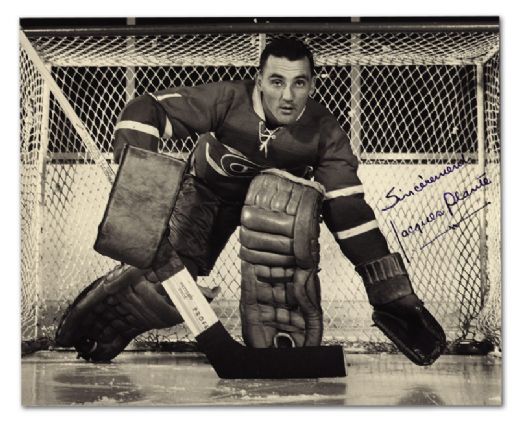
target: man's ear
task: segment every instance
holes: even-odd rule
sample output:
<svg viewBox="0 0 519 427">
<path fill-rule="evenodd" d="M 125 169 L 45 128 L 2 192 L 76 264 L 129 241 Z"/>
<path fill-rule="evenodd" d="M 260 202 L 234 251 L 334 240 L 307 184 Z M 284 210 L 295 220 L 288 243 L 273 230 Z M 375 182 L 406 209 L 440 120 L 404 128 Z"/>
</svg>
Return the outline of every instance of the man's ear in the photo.
<svg viewBox="0 0 519 427">
<path fill-rule="evenodd" d="M 260 71 L 259 70 L 256 74 L 255 78 L 255 82 L 256 86 L 257 87 L 259 91 L 261 91 L 262 81 L 262 75 Z"/>
<path fill-rule="evenodd" d="M 311 79 L 310 86 L 310 90 L 309 95 L 313 95 L 315 93 L 316 85 L 316 76 L 313 76 Z"/>
</svg>

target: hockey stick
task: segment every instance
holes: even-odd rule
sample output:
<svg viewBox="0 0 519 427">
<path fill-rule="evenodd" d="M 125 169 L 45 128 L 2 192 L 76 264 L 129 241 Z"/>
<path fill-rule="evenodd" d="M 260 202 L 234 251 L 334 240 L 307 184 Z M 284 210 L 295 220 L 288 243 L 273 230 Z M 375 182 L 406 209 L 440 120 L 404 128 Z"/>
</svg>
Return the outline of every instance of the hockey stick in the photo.
<svg viewBox="0 0 519 427">
<path fill-rule="evenodd" d="M 235 341 L 227 332 L 208 303 L 191 276 L 183 265 L 177 265 L 173 271 L 173 275 L 162 280 L 163 287 L 195 337 L 201 349 L 206 355 L 220 378 L 303 378 L 336 377 L 346 375 L 342 346 L 286 348 L 280 349 L 256 349 L 243 346 Z M 115 173 L 107 162 L 63 93 L 26 36 L 21 31 L 20 42 L 44 80 L 48 83 L 51 91 L 70 120 L 94 161 L 103 171 L 111 185 L 115 180 Z"/>
<path fill-rule="evenodd" d="M 206 355 L 219 377 L 224 378 L 301 378 L 342 377 L 346 375 L 342 346 L 301 347 L 297 348 L 270 348 L 260 349 L 245 347 L 235 341 L 225 329 L 185 267 L 181 267 L 172 277 L 162 282 L 163 287 L 178 310 L 197 341 L 201 349 Z"/>
</svg>

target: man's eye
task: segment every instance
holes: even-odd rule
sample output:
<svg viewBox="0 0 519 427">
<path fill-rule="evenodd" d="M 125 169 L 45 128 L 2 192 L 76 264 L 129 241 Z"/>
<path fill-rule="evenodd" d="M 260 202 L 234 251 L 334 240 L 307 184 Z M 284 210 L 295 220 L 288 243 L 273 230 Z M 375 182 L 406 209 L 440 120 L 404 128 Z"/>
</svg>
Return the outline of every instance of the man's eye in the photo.
<svg viewBox="0 0 519 427">
<path fill-rule="evenodd" d="M 278 87 L 282 86 L 282 81 L 280 80 L 272 80 L 271 83 L 273 86 Z"/>
<path fill-rule="evenodd" d="M 295 86 L 299 88 L 302 88 L 306 86 L 306 81 L 302 80 L 299 80 L 295 82 Z"/>
</svg>

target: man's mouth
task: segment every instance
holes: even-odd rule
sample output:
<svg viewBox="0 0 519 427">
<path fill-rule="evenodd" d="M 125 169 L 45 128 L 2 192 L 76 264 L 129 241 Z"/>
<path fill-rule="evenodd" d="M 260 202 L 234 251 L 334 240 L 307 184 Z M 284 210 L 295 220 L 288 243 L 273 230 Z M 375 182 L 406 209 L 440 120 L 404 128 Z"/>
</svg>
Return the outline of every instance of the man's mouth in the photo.
<svg viewBox="0 0 519 427">
<path fill-rule="evenodd" d="M 295 108 L 290 106 L 281 106 L 280 109 L 283 114 L 292 114 L 294 112 Z"/>
</svg>

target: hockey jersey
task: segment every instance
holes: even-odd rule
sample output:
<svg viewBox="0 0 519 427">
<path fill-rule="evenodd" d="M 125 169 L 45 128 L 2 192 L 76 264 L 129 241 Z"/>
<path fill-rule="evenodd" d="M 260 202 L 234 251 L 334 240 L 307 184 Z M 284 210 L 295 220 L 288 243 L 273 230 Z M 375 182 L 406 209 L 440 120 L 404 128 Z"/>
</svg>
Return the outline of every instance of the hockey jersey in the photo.
<svg viewBox="0 0 519 427">
<path fill-rule="evenodd" d="M 253 81 L 220 82 L 192 87 L 177 87 L 138 97 L 129 103 L 123 111 L 116 127 L 114 146 L 114 157 L 117 161 L 125 143 L 157 151 L 159 138 L 182 138 L 202 134 L 192 156 L 192 173 L 201 179 L 217 194 L 224 199 L 235 201 L 243 200 L 251 179 L 260 171 L 267 168 L 280 168 L 298 176 L 312 176 L 325 187 L 326 191 L 323 213 L 325 222 L 334 235 L 343 252 L 355 265 L 389 254 L 386 241 L 379 229 L 374 213 L 364 199 L 364 189 L 357 175 L 358 161 L 352 152 L 348 135 L 329 111 L 311 98 L 295 123 L 278 127 L 268 127 L 260 96 Z"/>
</svg>

